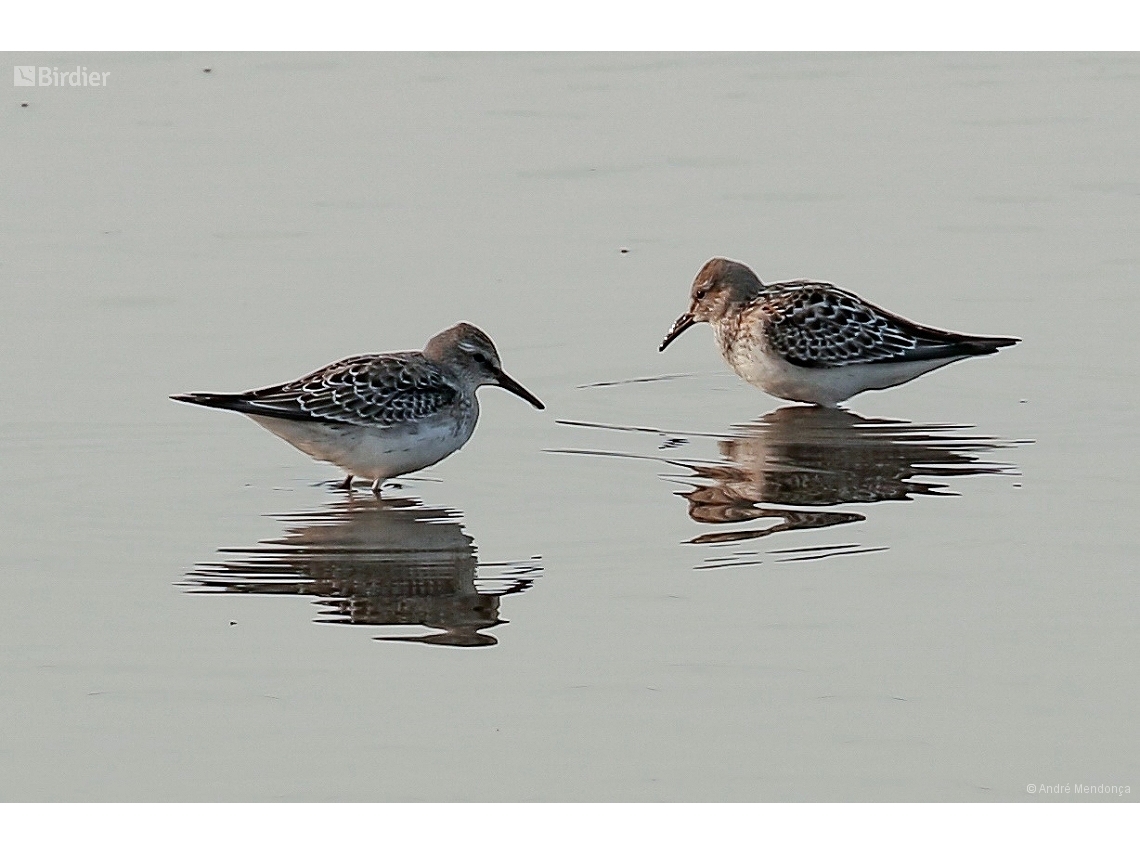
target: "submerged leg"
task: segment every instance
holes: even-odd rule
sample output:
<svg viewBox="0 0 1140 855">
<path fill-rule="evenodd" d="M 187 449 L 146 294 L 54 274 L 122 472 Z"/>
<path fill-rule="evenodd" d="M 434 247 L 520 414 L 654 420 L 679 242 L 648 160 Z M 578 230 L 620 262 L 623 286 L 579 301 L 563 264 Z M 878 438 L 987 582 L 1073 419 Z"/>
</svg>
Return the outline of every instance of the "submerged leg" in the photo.
<svg viewBox="0 0 1140 855">
<path fill-rule="evenodd" d="M 348 474 L 345 480 L 339 485 L 339 489 L 347 490 L 351 490 L 351 485 L 354 477 L 352 474 Z"/>
</svg>

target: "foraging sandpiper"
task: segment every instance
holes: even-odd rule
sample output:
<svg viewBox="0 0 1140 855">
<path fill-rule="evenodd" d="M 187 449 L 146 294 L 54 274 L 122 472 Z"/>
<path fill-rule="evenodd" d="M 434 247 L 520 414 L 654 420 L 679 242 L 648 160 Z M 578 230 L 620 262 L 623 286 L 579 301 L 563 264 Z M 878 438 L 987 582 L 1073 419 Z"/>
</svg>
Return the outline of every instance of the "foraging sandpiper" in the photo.
<svg viewBox="0 0 1140 855">
<path fill-rule="evenodd" d="M 292 382 L 237 394 L 195 393 L 172 396 L 175 400 L 243 413 L 274 434 L 314 458 L 335 464 L 348 474 L 341 486 L 349 490 L 354 476 L 369 479 L 377 494 L 384 480 L 432 466 L 462 447 L 473 434 L 480 410 L 475 390 L 482 385 L 499 385 L 540 409 L 545 409 L 540 400 L 503 372 L 499 355 L 489 337 L 475 326 L 462 322 L 432 337 L 421 352 L 414 351 L 359 355 L 340 360 Z"/>
<path fill-rule="evenodd" d="M 886 311 L 828 283 L 803 280 L 764 284 L 745 264 L 717 257 L 704 264 L 692 285 L 690 308 L 676 320 L 659 348 L 660 352 L 694 323 L 709 322 L 724 359 L 740 377 L 776 397 L 831 407 L 863 391 L 893 387 L 940 367 L 971 356 L 989 354 L 1018 342 L 1019 338 L 971 336 L 922 326 Z"/>
</svg>

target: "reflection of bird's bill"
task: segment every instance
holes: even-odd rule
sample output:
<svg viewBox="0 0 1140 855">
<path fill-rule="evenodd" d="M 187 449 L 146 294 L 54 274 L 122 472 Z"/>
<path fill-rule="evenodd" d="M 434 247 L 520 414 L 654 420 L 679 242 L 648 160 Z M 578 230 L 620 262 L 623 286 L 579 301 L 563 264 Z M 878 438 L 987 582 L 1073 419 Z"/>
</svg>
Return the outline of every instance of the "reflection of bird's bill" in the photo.
<svg viewBox="0 0 1140 855">
<path fill-rule="evenodd" d="M 500 370 L 497 374 L 498 385 L 525 400 L 539 410 L 545 409 L 544 405 L 539 399 L 508 375 Z"/>
<path fill-rule="evenodd" d="M 692 313 L 686 312 L 676 320 L 667 334 L 659 348 L 659 352 L 663 351 L 678 337 L 685 331 L 696 323 Z"/>
<path fill-rule="evenodd" d="M 752 529 L 710 532 L 691 539 L 687 543 L 696 544 L 724 543 L 755 539 L 784 531 L 825 528 L 855 522 L 863 521 L 867 518 L 861 514 L 819 511 L 805 512 L 765 509 L 753 509 L 753 513 L 748 515 L 747 519 L 769 518 L 781 518 L 783 522 L 765 529 Z M 695 521 L 719 523 L 740 521 L 737 519 L 711 519 L 706 516 L 699 517 L 691 511 L 691 516 Z"/>
<path fill-rule="evenodd" d="M 486 647 L 498 644 L 498 640 L 494 637 L 480 632 L 473 628 L 461 628 L 459 629 L 450 629 L 446 632 L 423 636 L 378 636 L 373 639 L 379 641 L 408 642 L 455 647 Z M 486 627 L 480 627 L 485 629 L 507 623 L 507 621 L 500 620 Z"/>
</svg>

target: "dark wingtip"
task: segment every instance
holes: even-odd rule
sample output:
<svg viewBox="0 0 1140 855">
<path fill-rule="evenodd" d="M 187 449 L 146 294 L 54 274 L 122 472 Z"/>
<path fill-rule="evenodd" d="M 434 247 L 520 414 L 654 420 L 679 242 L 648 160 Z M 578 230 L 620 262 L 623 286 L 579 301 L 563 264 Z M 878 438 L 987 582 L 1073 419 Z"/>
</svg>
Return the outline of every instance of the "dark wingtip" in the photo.
<svg viewBox="0 0 1140 855">
<path fill-rule="evenodd" d="M 963 346 L 967 348 L 970 353 L 978 355 L 992 354 L 1001 348 L 1012 346 L 1020 342 L 1020 339 L 1009 337 L 994 337 L 990 338 L 980 338 L 972 339 L 962 343 Z"/>
<path fill-rule="evenodd" d="M 235 409 L 242 396 L 230 394 L 208 393 L 184 393 L 168 396 L 173 400 L 207 407 L 223 409 Z"/>
</svg>

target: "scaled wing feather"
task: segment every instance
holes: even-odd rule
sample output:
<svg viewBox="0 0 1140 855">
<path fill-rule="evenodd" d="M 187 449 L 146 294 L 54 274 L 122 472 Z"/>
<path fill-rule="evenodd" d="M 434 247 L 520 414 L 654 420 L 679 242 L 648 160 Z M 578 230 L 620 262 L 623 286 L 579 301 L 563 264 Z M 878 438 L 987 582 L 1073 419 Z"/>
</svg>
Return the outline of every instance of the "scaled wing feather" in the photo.
<svg viewBox="0 0 1140 855">
<path fill-rule="evenodd" d="M 263 415 L 291 418 L 310 418 L 337 423 L 371 426 L 387 426 L 425 418 L 451 404 L 458 395 L 458 390 L 439 370 L 418 358 L 418 353 L 356 356 L 337 362 L 290 383 L 247 393 L 247 400 Z"/>
<path fill-rule="evenodd" d="M 768 318 L 767 333 L 770 345 L 791 364 L 811 368 L 831 368 L 852 365 L 941 358 L 955 354 L 957 341 L 967 337 L 919 326 L 868 303 L 857 296 L 825 283 L 804 281 L 774 284 L 761 298 Z"/>
</svg>

